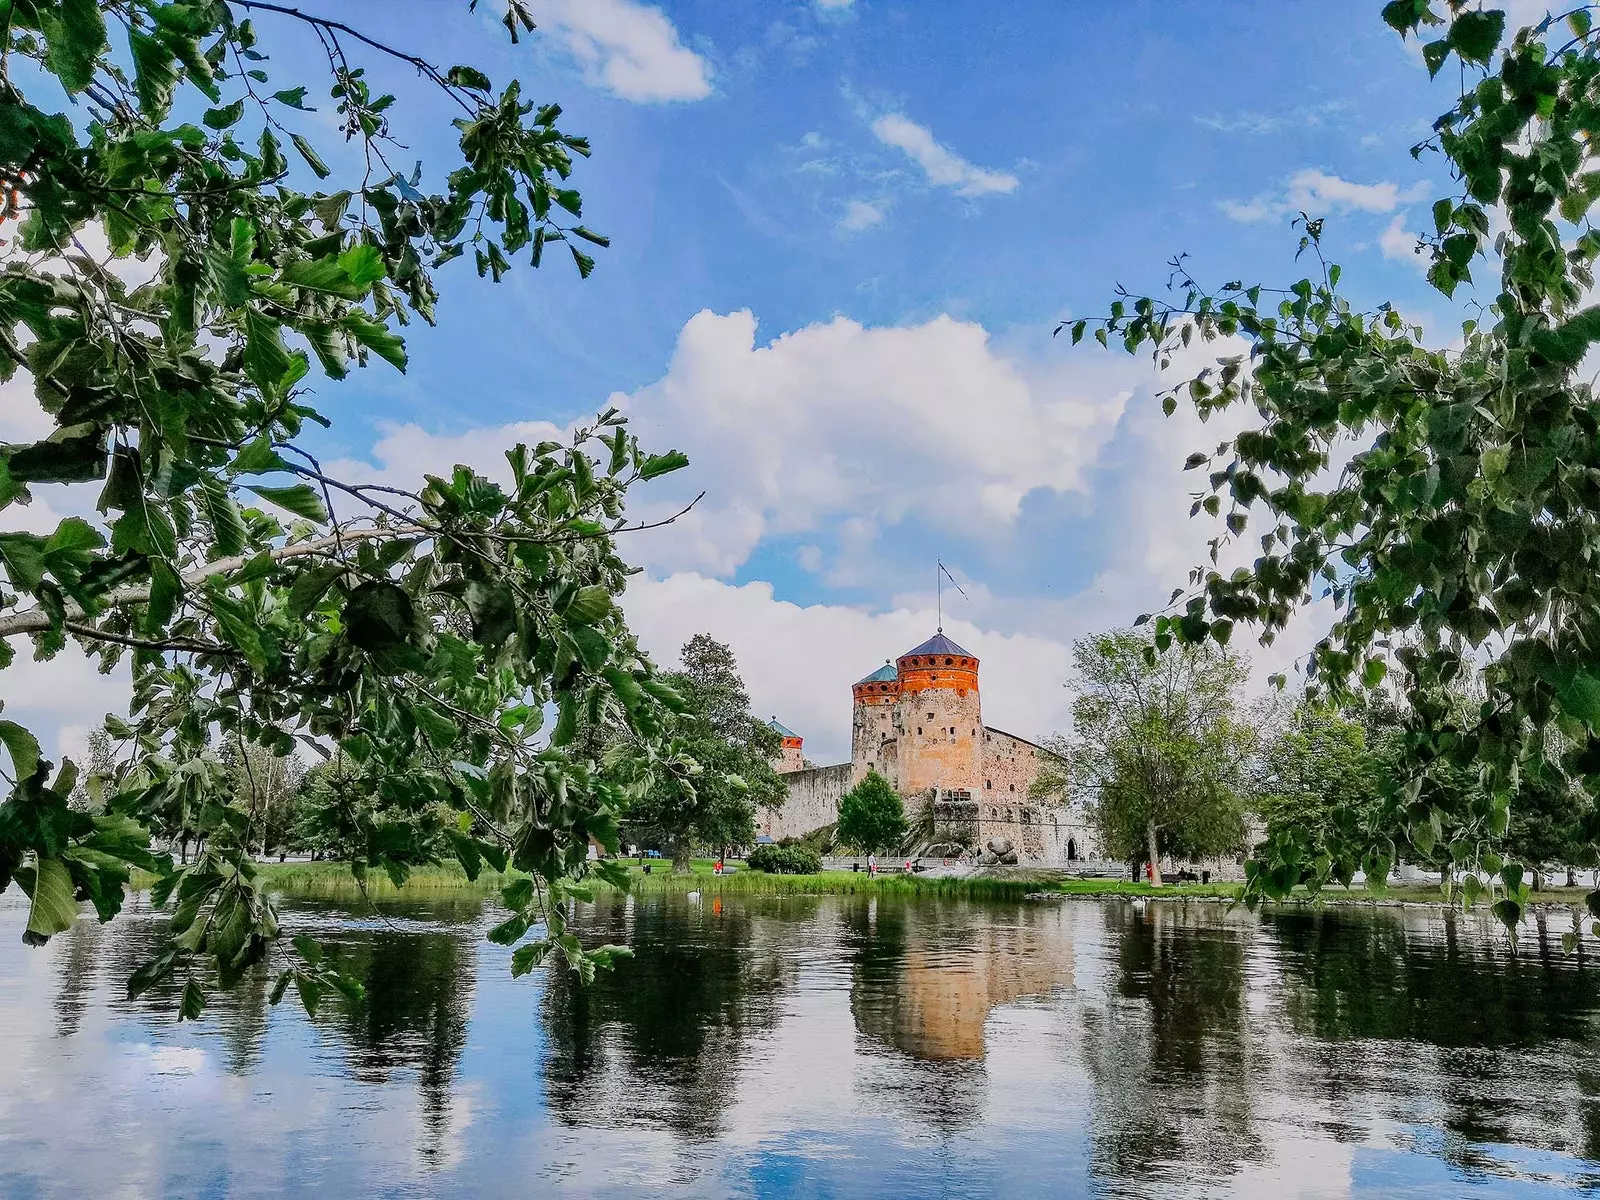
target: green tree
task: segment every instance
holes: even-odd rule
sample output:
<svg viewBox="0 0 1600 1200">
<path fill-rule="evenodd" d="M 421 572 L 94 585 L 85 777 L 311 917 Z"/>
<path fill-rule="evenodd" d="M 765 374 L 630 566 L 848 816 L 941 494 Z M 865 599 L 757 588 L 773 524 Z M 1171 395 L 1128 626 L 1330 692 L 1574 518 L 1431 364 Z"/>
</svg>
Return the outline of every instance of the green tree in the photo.
<svg viewBox="0 0 1600 1200">
<path fill-rule="evenodd" d="M 780 750 L 780 736 L 754 714 L 735 658 L 730 648 L 704 633 L 695 635 L 682 649 L 682 669 L 664 677 L 682 698 L 682 710 L 669 721 L 667 736 L 675 754 L 694 765 L 691 772 L 660 776 L 628 811 L 629 828 L 644 836 L 658 839 L 671 846 L 675 870 L 687 871 L 696 844 L 722 850 L 754 843 L 756 806 L 778 807 L 786 795 L 786 788 L 771 764 Z M 622 760 L 631 766 L 631 753 Z"/>
<path fill-rule="evenodd" d="M 1257 740 L 1252 726 L 1239 711 L 1239 692 L 1248 672 L 1244 660 L 1220 648 L 1200 645 L 1170 647 L 1157 653 L 1151 640 L 1133 631 L 1119 630 L 1074 642 L 1073 734 L 1046 742 L 1076 793 L 1084 797 L 1107 854 L 1136 864 L 1159 864 L 1162 855 L 1190 859 L 1237 851 L 1244 846 L 1246 810 L 1250 802 L 1249 765 Z"/>
<path fill-rule="evenodd" d="M 351 482 L 324 470 L 307 435 L 353 369 L 406 369 L 405 324 L 434 320 L 439 274 L 460 257 L 497 282 L 519 257 L 535 268 L 558 241 L 584 276 L 595 264 L 580 245 L 607 241 L 580 223 L 582 200 L 569 179 L 588 142 L 561 129 L 559 106 L 533 103 L 471 64 L 441 65 L 343 22 L 263 0 L 21 0 L 5 6 L 0 61 L 0 216 L 13 236 L 0 278 L 0 380 L 25 375 L 55 428 L 39 442 L 0 447 L 0 515 L 46 484 L 82 484 L 98 496 L 99 519 L 66 518 L 48 535 L 0 530 L 0 669 L 23 637 L 47 660 L 72 640 L 110 665 L 127 659 L 133 672 L 131 716 L 112 730 L 131 759 L 101 815 L 70 810 L 78 767 L 47 762 L 32 731 L 0 719 L 10 792 L 0 806 L 0 891 L 19 884 L 31 899 L 25 939 L 38 944 L 69 926 L 86 898 L 104 922 L 119 911 L 132 865 L 160 874 L 152 902 L 176 901 L 169 944 L 133 978 L 135 993 L 168 976 L 183 980 L 181 1015 L 197 1016 L 213 979 L 225 983 L 271 953 L 310 1007 L 326 985 L 357 991 L 306 938 L 286 944 L 247 850 L 261 841 L 257 814 L 233 792 L 220 748 L 334 746 L 369 808 L 345 841 L 357 873 L 379 868 L 396 877 L 448 850 L 474 875 L 483 861 L 532 873 L 503 896 L 513 913 L 491 936 L 516 946 L 511 969 L 520 975 L 554 951 L 586 976 L 611 950 L 588 953 L 566 932 L 560 903 L 592 837 L 614 847 L 619 813 L 651 776 L 690 768 L 656 749 L 665 711 L 677 702 L 627 630 L 615 602 L 629 571 L 615 549 L 629 488 L 684 465 L 682 454 L 647 455 L 613 411 L 576 430 L 569 441 L 508 448 L 505 485 L 446 463 L 414 490 Z M 583 721 L 624 723 L 642 748 L 634 777 L 620 784 L 574 738 Z M 450 122 L 460 148 L 450 161 L 399 169 L 406 120 Z M 313 34 L 327 51 L 327 74 L 271 78 L 271 43 L 286 30 Z M 424 98 L 409 106 L 372 88 L 367 61 L 404 66 Z M 149 833 L 203 838 L 203 851 L 177 869 L 149 845 Z M 513 39 L 533 25 L 524 0 L 509 0 L 503 21 Z M 337 136 L 354 147 L 326 157 L 317 146 Z M 136 262 L 149 280 L 125 283 Z"/>
<path fill-rule="evenodd" d="M 1600 34 L 1586 5 L 1513 32 L 1504 12 L 1454 0 L 1390 0 L 1381 16 L 1402 37 L 1417 36 L 1430 74 L 1459 85 L 1458 97 L 1414 153 L 1436 153 L 1455 182 L 1432 206 L 1432 229 L 1421 237 L 1431 283 L 1446 298 L 1486 280 L 1460 330 L 1435 340 L 1388 303 L 1363 311 L 1340 293 L 1341 270 L 1322 255 L 1322 220 L 1303 215 L 1300 247 L 1316 269 L 1282 290 L 1234 280 L 1212 289 L 1196 280 L 1180 256 L 1167 298 L 1120 294 L 1104 320 L 1071 322 L 1074 341 L 1089 332 L 1170 366 L 1185 346 L 1215 344 L 1221 355 L 1163 395 L 1166 411 L 1191 403 L 1202 417 L 1230 408 L 1245 414 L 1242 431 L 1188 457 L 1188 468 L 1208 472 L 1208 491 L 1193 508 L 1224 523 L 1186 598 L 1155 617 L 1156 644 L 1227 639 L 1237 622 L 1253 623 L 1268 642 L 1306 605 L 1327 596 L 1337 613 L 1305 665 L 1314 692 L 1340 707 L 1396 665 L 1407 701 L 1402 761 L 1376 820 L 1356 823 L 1330 854 L 1306 862 L 1267 858 L 1250 866 L 1249 901 L 1301 882 L 1315 889 L 1361 862 L 1372 878 L 1398 857 L 1426 859 L 1442 852 L 1470 874 L 1463 889 L 1503 892 L 1494 910 L 1513 929 L 1523 912 L 1522 867 L 1502 861 L 1519 778 L 1558 778 L 1592 798 L 1600 791 L 1600 501 L 1600 406 L 1582 364 L 1600 335 L 1600 308 L 1589 304 L 1600 237 L 1588 218 L 1599 195 L 1588 147 L 1599 116 Z M 1483 702 L 1466 713 L 1449 699 L 1453 681 L 1475 675 Z M 1461 790 L 1435 778 L 1453 766 L 1483 785 Z M 1253 546 L 1236 568 L 1221 562 L 1249 529 Z M 1580 838 L 1594 846 L 1600 827 L 1583 805 Z"/>
<path fill-rule="evenodd" d="M 866 853 L 883 852 L 900 845 L 908 832 L 902 799 L 885 777 L 870 769 L 867 776 L 840 799 L 838 833 L 839 840 Z"/>
<path fill-rule="evenodd" d="M 1312 860 L 1340 842 L 1341 822 L 1368 820 L 1381 803 L 1383 780 L 1394 758 L 1368 743 L 1368 727 L 1352 717 L 1301 701 L 1295 705 L 1284 725 L 1265 736 L 1259 762 L 1258 797 L 1268 842 L 1287 842 L 1274 853 L 1279 859 Z"/>
</svg>

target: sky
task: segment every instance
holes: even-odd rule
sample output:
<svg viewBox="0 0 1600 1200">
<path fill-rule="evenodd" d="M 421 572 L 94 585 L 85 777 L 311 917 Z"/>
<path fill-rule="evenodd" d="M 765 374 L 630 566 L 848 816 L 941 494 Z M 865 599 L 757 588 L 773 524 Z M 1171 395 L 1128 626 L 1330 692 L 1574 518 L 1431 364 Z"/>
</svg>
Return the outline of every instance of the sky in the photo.
<svg viewBox="0 0 1600 1200">
<path fill-rule="evenodd" d="M 512 47 L 487 1 L 472 15 L 463 0 L 306 1 L 307 10 L 332 14 L 443 64 L 469 62 L 563 108 L 562 127 L 591 137 L 595 154 L 576 171 L 586 224 L 613 238 L 586 282 L 557 257 L 491 285 L 461 260 L 442 271 L 438 327 L 411 329 L 409 372 L 371 367 L 323 395 L 336 424 L 320 447 L 350 475 L 408 479 L 461 462 L 496 470 L 504 450 L 617 404 L 651 450 L 684 449 L 692 466 L 637 493 L 634 515 L 661 517 L 704 490 L 694 511 L 667 529 L 632 535 L 623 552 L 641 567 L 623 602 L 647 649 L 669 667 L 690 635 L 706 631 L 734 648 L 756 709 L 795 729 L 818 764 L 848 756 L 851 683 L 934 633 L 937 559 L 962 583 L 944 604 L 945 631 L 979 657 L 986 722 L 1035 739 L 1069 724 L 1071 643 L 1161 605 L 1205 554 L 1212 527 L 1190 519 L 1185 455 L 1220 439 L 1186 413 L 1163 419 L 1149 361 L 1051 336 L 1060 319 L 1104 312 L 1118 286 L 1159 293 L 1178 253 L 1202 282 L 1296 280 L 1294 214 L 1326 217 L 1325 241 L 1354 303 L 1391 301 L 1444 336 L 1459 315 L 1424 283 L 1414 237 L 1449 184 L 1437 157 L 1407 152 L 1455 97 L 1379 19 L 1380 3 L 1026 0 L 961 5 L 885 0 L 684 1 L 534 0 L 540 30 Z M 68 658 L 7 671 L 0 695 L 71 750 L 101 713 L 125 707 L 126 685 Z M 375 80 L 396 90 L 395 126 L 418 159 L 438 170 L 451 137 L 436 102 L 393 65 L 366 59 Z M 1257 677 L 1293 667 L 1329 614 L 1314 609 L 1254 660 Z M 262 44 L 283 76 L 314 63 L 312 47 L 261 13 Z M 0 438 L 18 440 L 30 419 L 8 390 Z M 1543 7 L 1523 0 L 1512 17 L 1535 18 Z"/>
</svg>

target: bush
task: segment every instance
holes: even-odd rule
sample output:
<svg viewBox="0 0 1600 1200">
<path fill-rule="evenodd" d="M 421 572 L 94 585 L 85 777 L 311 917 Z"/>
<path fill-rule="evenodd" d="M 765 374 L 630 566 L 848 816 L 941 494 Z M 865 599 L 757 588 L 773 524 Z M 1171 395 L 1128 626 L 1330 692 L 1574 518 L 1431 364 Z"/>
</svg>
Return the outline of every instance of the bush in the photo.
<svg viewBox="0 0 1600 1200">
<path fill-rule="evenodd" d="M 772 844 L 765 844 L 755 847 L 746 858 L 748 867 L 753 870 L 777 874 L 815 874 L 822 870 L 821 858 L 816 852 L 799 845 L 784 846 Z"/>
</svg>

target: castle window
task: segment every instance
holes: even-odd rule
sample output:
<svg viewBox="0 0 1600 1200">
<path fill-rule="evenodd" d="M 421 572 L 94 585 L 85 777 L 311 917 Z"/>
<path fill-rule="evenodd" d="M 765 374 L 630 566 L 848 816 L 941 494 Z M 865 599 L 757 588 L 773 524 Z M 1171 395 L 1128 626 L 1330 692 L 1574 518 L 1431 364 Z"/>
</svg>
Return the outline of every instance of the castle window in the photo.
<svg viewBox="0 0 1600 1200">
<path fill-rule="evenodd" d="M 992 806 L 990 810 L 991 819 L 997 819 L 998 815 L 998 810 Z"/>
<path fill-rule="evenodd" d="M 922 727 L 917 727 L 917 735 L 921 737 L 923 732 Z"/>
<path fill-rule="evenodd" d="M 992 780 L 986 780 L 985 785 L 986 789 L 992 789 Z"/>
<path fill-rule="evenodd" d="M 934 717 L 934 713 L 930 712 L 928 715 L 928 720 L 931 721 Z"/>
<path fill-rule="evenodd" d="M 944 665 L 949 666 L 953 665 L 953 658 L 946 657 L 944 661 Z"/>
<path fill-rule="evenodd" d="M 1005 818 L 1008 822 L 1013 821 L 1013 812 L 1009 807 L 1005 811 Z"/>
<path fill-rule="evenodd" d="M 1015 787 L 1014 783 L 1008 786 L 1008 791 L 1015 793 Z"/>
<path fill-rule="evenodd" d="M 1030 810 L 1024 808 L 1021 811 L 1021 819 L 1023 824 L 1031 824 L 1031 819 L 1032 815 Z"/>
</svg>

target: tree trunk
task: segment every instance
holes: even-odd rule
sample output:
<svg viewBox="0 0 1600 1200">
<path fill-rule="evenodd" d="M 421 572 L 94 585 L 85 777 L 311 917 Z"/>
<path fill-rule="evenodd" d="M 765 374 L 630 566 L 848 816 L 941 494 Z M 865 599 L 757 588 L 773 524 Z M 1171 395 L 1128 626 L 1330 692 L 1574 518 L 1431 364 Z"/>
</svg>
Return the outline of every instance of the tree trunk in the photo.
<svg viewBox="0 0 1600 1200">
<path fill-rule="evenodd" d="M 689 839 L 686 835 L 675 839 L 673 847 L 673 873 L 678 874 L 688 874 L 692 870 Z"/>
<path fill-rule="evenodd" d="M 1148 861 L 1151 865 L 1150 882 L 1152 886 L 1162 886 L 1156 825 L 1153 821 L 1147 823 L 1146 833 Z"/>
</svg>

